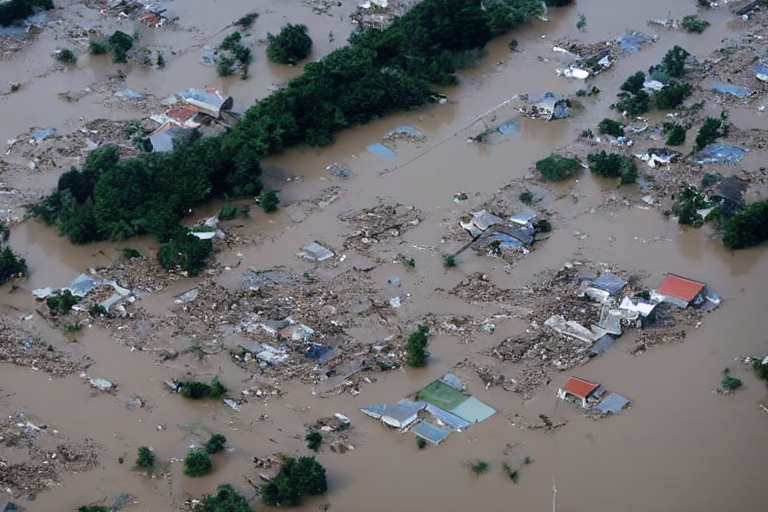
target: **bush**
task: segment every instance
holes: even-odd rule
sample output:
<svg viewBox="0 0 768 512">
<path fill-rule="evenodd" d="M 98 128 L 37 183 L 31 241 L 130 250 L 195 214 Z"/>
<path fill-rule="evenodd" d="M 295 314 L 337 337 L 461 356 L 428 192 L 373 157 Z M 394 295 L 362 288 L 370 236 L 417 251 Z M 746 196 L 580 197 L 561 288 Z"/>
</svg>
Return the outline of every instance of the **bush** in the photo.
<svg viewBox="0 0 768 512">
<path fill-rule="evenodd" d="M 237 492 L 230 484 L 222 484 L 217 489 L 216 494 L 212 495 L 206 496 L 201 500 L 201 504 L 195 509 L 195 512 L 253 512 L 253 509 L 249 506 L 245 497 Z"/>
<path fill-rule="evenodd" d="M 664 110 L 674 109 L 684 102 L 693 92 L 693 86 L 687 83 L 672 81 L 667 86 L 653 94 L 653 103 L 656 108 Z"/>
<path fill-rule="evenodd" d="M 615 106 L 616 109 L 622 112 L 626 112 L 628 116 L 635 117 L 649 111 L 651 106 L 651 97 L 645 90 L 641 90 L 633 96 L 626 97 L 620 101 Z"/>
<path fill-rule="evenodd" d="M 55 294 L 51 295 L 46 299 L 46 303 L 52 315 L 67 315 L 73 306 L 81 300 L 79 297 L 73 295 L 70 290 L 66 289 Z"/>
<path fill-rule="evenodd" d="M 406 347 L 408 355 L 407 364 L 412 367 L 422 367 L 426 366 L 429 355 L 429 353 L 426 348 L 429 342 L 428 338 L 429 328 L 423 325 L 419 325 L 416 331 L 412 332 L 408 337 Z"/>
<path fill-rule="evenodd" d="M 240 18 L 233 23 L 245 29 L 250 28 L 258 17 L 260 13 L 256 12 L 252 12 Z"/>
<path fill-rule="evenodd" d="M 416 437 L 416 442 L 417 446 L 419 449 L 423 449 L 426 448 L 427 444 L 426 440 L 425 439 L 420 437 Z"/>
<path fill-rule="evenodd" d="M 670 122 L 664 122 L 662 134 L 666 136 L 665 143 L 671 146 L 680 146 L 685 143 L 687 131 L 685 127 L 678 123 Z"/>
<path fill-rule="evenodd" d="M 762 360 L 758 358 L 752 358 L 751 362 L 754 370 L 757 374 L 758 378 L 765 380 L 768 380 L 768 364 L 763 364 Z"/>
<path fill-rule="evenodd" d="M 672 212 L 677 215 L 679 224 L 688 225 L 692 225 L 697 228 L 702 225 L 704 220 L 696 210 L 707 206 L 704 196 L 700 192 L 690 185 L 686 185 L 682 190 L 677 201 L 672 208 Z"/>
<path fill-rule="evenodd" d="M 141 252 L 135 249 L 131 248 L 124 248 L 122 251 L 125 258 L 127 259 L 142 258 L 143 256 Z"/>
<path fill-rule="evenodd" d="M 0 251 L 0 286 L 15 277 L 28 275 L 28 268 L 25 259 L 16 255 L 8 245 Z"/>
<path fill-rule="evenodd" d="M 515 469 L 512 468 L 508 463 L 504 462 L 502 465 L 502 467 L 504 471 L 507 475 L 513 482 L 517 483 L 519 476 L 519 471 Z"/>
<path fill-rule="evenodd" d="M 208 454 L 214 454 L 224 450 L 227 440 L 225 436 L 221 434 L 216 433 L 211 435 L 207 442 L 205 443 L 203 447 Z"/>
<path fill-rule="evenodd" d="M 225 37 L 221 44 L 220 43 L 219 49 L 224 50 L 233 50 L 235 47 L 240 45 L 241 37 L 240 32 L 236 31 L 231 34 Z"/>
<path fill-rule="evenodd" d="M 280 201 L 279 196 L 277 191 L 273 189 L 267 189 L 262 192 L 259 197 L 262 208 L 266 213 L 270 213 L 275 212 L 278 208 Z"/>
<path fill-rule="evenodd" d="M 313 46 L 313 42 L 310 36 L 307 34 L 308 30 L 307 26 L 302 24 L 296 25 L 288 24 L 283 26 L 277 36 L 270 33 L 267 34 L 268 43 L 267 52 L 267 56 L 271 61 L 283 64 L 295 64 L 309 55 Z"/>
<path fill-rule="evenodd" d="M 532 192 L 528 190 L 525 190 L 519 194 L 519 200 L 523 203 L 530 206 L 533 202 L 534 198 L 534 196 Z"/>
<path fill-rule="evenodd" d="M 699 19 L 697 15 L 688 15 L 683 17 L 681 25 L 686 30 L 690 33 L 702 33 L 706 28 L 710 26 L 710 23 L 705 20 Z"/>
<path fill-rule="evenodd" d="M 67 48 L 63 48 L 57 52 L 56 59 L 60 62 L 67 64 L 72 64 L 77 62 L 77 57 L 73 51 Z"/>
<path fill-rule="evenodd" d="M 156 456 L 147 446 L 143 446 L 138 449 L 138 456 L 136 462 L 136 466 L 140 468 L 151 468 L 155 466 L 156 462 Z"/>
<path fill-rule="evenodd" d="M 575 1 L 573 0 L 545 0 L 545 4 L 549 7 L 559 7 L 566 6 L 571 4 Z"/>
<path fill-rule="evenodd" d="M 169 243 L 163 245 L 158 252 L 157 258 L 162 267 L 168 270 L 172 270 L 180 268 L 188 272 L 189 276 L 196 276 L 206 265 L 209 257 L 213 250 L 211 240 L 203 240 L 189 233 L 177 237 Z"/>
<path fill-rule="evenodd" d="M 719 173 L 708 173 L 703 176 L 701 183 L 701 189 L 704 190 L 708 188 L 717 183 L 721 182 L 725 178 Z"/>
<path fill-rule="evenodd" d="M 308 442 L 307 447 L 313 451 L 317 451 L 321 445 L 323 437 L 322 433 L 313 430 L 306 434 L 305 439 Z"/>
<path fill-rule="evenodd" d="M 536 170 L 540 172 L 545 180 L 552 181 L 561 181 L 567 179 L 577 172 L 582 169 L 581 162 L 576 158 L 570 158 L 552 154 L 547 157 L 536 162 Z"/>
<path fill-rule="evenodd" d="M 536 232 L 540 232 L 544 233 L 552 231 L 552 226 L 548 219 L 542 219 L 534 222 L 534 228 Z"/>
<path fill-rule="evenodd" d="M 117 29 L 107 40 L 113 53 L 113 62 L 118 63 L 123 63 L 127 62 L 127 55 L 129 50 L 133 47 L 134 39 L 127 34 Z"/>
<path fill-rule="evenodd" d="M 727 391 L 734 391 L 743 386 L 743 382 L 739 379 L 731 376 L 729 368 L 725 368 L 722 373 L 723 377 L 721 384 L 722 388 Z"/>
<path fill-rule="evenodd" d="M 768 240 L 768 201 L 761 201 L 752 204 L 731 216 L 725 223 L 725 229 L 723 241 L 726 246 L 733 249 L 741 249 L 756 246 Z"/>
<path fill-rule="evenodd" d="M 691 56 L 688 52 L 676 44 L 672 49 L 667 52 L 659 65 L 653 66 L 648 70 L 651 77 L 665 83 L 669 83 L 670 78 L 681 78 L 685 73 L 685 62 Z"/>
<path fill-rule="evenodd" d="M 443 266 L 447 268 L 457 267 L 457 263 L 454 255 L 448 254 L 443 254 L 442 259 L 443 257 Z"/>
<path fill-rule="evenodd" d="M 212 471 L 213 467 L 209 454 L 205 449 L 192 449 L 186 456 L 184 460 L 184 474 L 191 477 L 197 477 L 205 475 Z"/>
<path fill-rule="evenodd" d="M 576 24 L 576 28 L 579 30 L 583 30 L 586 28 L 587 22 L 586 14 L 580 13 L 579 18 Z"/>
<path fill-rule="evenodd" d="M 238 217 L 248 217 L 249 215 L 250 207 L 247 205 L 238 205 L 224 204 L 217 215 L 220 220 L 230 220 L 234 219 Z"/>
<path fill-rule="evenodd" d="M 228 390 L 219 380 L 218 377 L 214 377 L 210 384 L 197 381 L 188 381 L 182 383 L 182 393 L 186 398 L 195 399 L 218 399 L 225 395 Z"/>
<path fill-rule="evenodd" d="M 598 130 L 600 134 L 604 134 L 611 135 L 615 137 L 619 137 L 625 135 L 624 127 L 622 123 L 608 118 L 604 118 L 598 125 Z"/>
<path fill-rule="evenodd" d="M 109 507 L 101 505 L 85 505 L 78 508 L 76 512 L 111 512 L 111 509 Z M 7 508 L 4 510 L 8 510 Z"/>
<path fill-rule="evenodd" d="M 635 182 L 638 174 L 636 163 L 628 157 L 616 153 L 608 154 L 603 150 L 599 153 L 595 154 L 590 154 L 587 159 L 591 171 L 600 176 L 610 178 L 618 178 L 618 186 Z"/>
<path fill-rule="evenodd" d="M 268 483 L 261 487 L 262 501 L 269 506 L 295 506 L 300 504 L 302 496 L 324 494 L 327 490 L 327 480 L 325 468 L 312 457 L 303 456 L 298 459 L 286 456 L 278 474 Z"/>
<path fill-rule="evenodd" d="M 488 462 L 479 459 L 470 465 L 471 470 L 477 475 L 483 474 L 487 472 L 490 466 Z"/>
<path fill-rule="evenodd" d="M 19 20 L 27 18 L 39 10 L 49 10 L 54 8 L 53 0 L 11 0 L 0 4 L 0 26 L 6 27 Z"/>
<path fill-rule="evenodd" d="M 729 132 L 728 114 L 724 110 L 718 118 L 706 117 L 705 121 L 699 131 L 695 140 L 696 149 L 701 149 L 714 142 L 721 137 L 727 136 Z"/>
<path fill-rule="evenodd" d="M 219 57 L 217 64 L 217 75 L 223 77 L 230 76 L 234 74 L 234 69 L 233 69 L 235 62 L 235 58 L 225 55 Z"/>
</svg>

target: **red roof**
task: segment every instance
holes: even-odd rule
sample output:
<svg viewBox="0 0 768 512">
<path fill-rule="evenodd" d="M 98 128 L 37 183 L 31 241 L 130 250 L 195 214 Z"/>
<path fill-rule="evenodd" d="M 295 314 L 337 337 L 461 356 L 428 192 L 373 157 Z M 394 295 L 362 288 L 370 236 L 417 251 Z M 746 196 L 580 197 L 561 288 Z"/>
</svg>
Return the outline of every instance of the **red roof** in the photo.
<svg viewBox="0 0 768 512">
<path fill-rule="evenodd" d="M 199 112 L 199 108 L 192 105 L 182 105 L 173 108 L 168 111 L 166 115 L 170 118 L 182 124 L 194 116 Z"/>
<path fill-rule="evenodd" d="M 571 377 L 564 387 L 563 390 L 580 398 L 584 399 L 599 387 L 599 384 L 588 381 L 579 378 Z"/>
<path fill-rule="evenodd" d="M 669 273 L 666 278 L 659 287 L 657 291 L 661 294 L 670 296 L 684 300 L 688 302 L 692 301 L 704 288 L 705 284 L 700 282 L 680 277 Z"/>
</svg>

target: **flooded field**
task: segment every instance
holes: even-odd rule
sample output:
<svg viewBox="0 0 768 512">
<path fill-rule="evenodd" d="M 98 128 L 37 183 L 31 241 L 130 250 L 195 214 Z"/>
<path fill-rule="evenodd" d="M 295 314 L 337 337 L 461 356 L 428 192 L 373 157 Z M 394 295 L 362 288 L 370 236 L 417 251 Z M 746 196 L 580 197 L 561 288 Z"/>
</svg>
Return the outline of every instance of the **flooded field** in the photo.
<svg viewBox="0 0 768 512">
<path fill-rule="evenodd" d="M 0 287 L 0 506 L 12 501 L 30 511 L 72 510 L 89 503 L 112 505 L 121 494 L 131 495 L 127 511 L 190 510 L 193 501 L 229 482 L 262 511 L 256 487 L 277 469 L 254 463 L 279 454 L 315 456 L 327 469 L 329 492 L 306 500 L 296 510 L 550 510 L 555 484 L 558 511 L 763 510 L 768 458 L 768 389 L 743 360 L 768 355 L 768 342 L 759 322 L 768 301 L 766 245 L 735 251 L 726 248 L 709 223 L 694 229 L 665 214 L 684 179 L 699 182 L 705 172 L 748 178 L 747 202 L 766 198 L 767 85 L 742 70 L 768 51 L 768 18 L 764 7 L 743 19 L 732 12 L 746 1 L 699 9 L 696 1 L 578 1 L 489 44 L 487 56 L 473 68 L 459 71 L 459 85 L 438 89 L 448 100 L 340 132 L 328 148 L 299 146 L 262 161 L 264 184 L 280 190 L 281 207 L 269 216 L 249 200 L 251 216 L 218 223 L 225 234 L 208 269 L 193 278 L 163 271 L 154 258 L 160 244 L 151 238 L 75 245 L 28 214 L 28 207 L 53 189 L 61 173 L 85 160 L 87 142 L 118 142 L 126 156 L 136 150 L 122 134 L 123 122 L 163 112 L 162 99 L 191 87 L 215 86 L 235 98 L 235 111 L 242 111 L 302 71 L 267 61 L 264 39 L 286 22 L 306 24 L 314 41 L 313 61 L 346 43 L 356 2 L 268 1 L 249 7 L 236 0 L 167 2 L 179 20 L 157 28 L 107 13 L 106 3 L 61 0 L 27 42 L 0 39 L 0 218 L 11 226 L 9 245 L 26 259 L 30 276 Z M 632 155 L 664 144 L 654 128 L 635 134 L 631 148 L 608 136 L 580 137 L 606 117 L 620 118 L 610 107 L 627 76 L 658 63 L 675 44 L 712 67 L 697 74 L 691 103 L 704 99 L 702 114 L 716 116 L 726 108 L 733 130 L 723 141 L 750 150 L 738 164 L 683 164 L 653 168 L 638 160 L 640 185 L 622 185 L 584 170 L 562 183 L 540 181 L 533 164 L 553 152 L 578 156 L 608 148 Z M 668 309 L 668 327 L 629 329 L 599 356 L 587 359 L 584 343 L 543 328 L 550 314 L 579 319 L 600 308 L 573 296 L 577 272 L 619 274 L 636 290 L 655 290 L 669 273 L 704 282 L 723 302 L 708 312 Z M 362 408 L 411 396 L 449 371 L 461 379 L 470 394 L 498 411 L 489 418 L 420 451 L 411 432 L 401 433 L 363 414 Z M 511 255 L 466 249 L 473 239 L 459 224 L 481 208 L 505 218 L 531 208 L 553 225 L 549 237 Z M 110 319 L 88 316 L 93 295 L 70 318 L 85 327 L 72 333 L 31 291 L 64 287 L 89 272 L 133 293 Z M 312 329 L 316 340 L 336 350 L 324 363 L 291 352 L 288 360 L 273 365 L 257 360 L 242 344 L 281 344 L 259 324 L 289 318 Z M 200 58 L 204 45 L 215 46 L 253 6 L 261 14 L 245 37 L 255 53 L 249 79 L 221 78 Z M 140 31 L 142 44 L 166 55 L 165 68 L 113 64 L 108 57 L 87 55 L 88 36 Z M 631 399 L 630 408 L 597 420 L 556 395 L 572 375 L 594 382 Z M 557 75 L 568 63 L 559 48 L 601 47 L 611 41 L 612 66 L 585 81 Z M 183 459 L 191 447 L 203 444 L 212 432 L 226 435 L 228 450 L 212 456 L 215 471 L 197 479 L 183 475 Z M 189 401 L 166 384 L 170 379 L 210 381 L 216 375 L 228 387 L 233 406 L 219 400 Z M 350 418 L 352 428 L 327 435 L 316 455 L 305 447 L 307 427 L 338 412 Z M 429 365 L 418 369 L 405 365 L 405 338 L 422 323 L 430 328 Z M 570 99 L 569 117 L 547 121 L 531 113 L 530 105 L 547 92 Z M 654 19 L 678 20 L 692 13 L 712 24 L 700 35 L 647 22 Z M 139 446 L 151 446 L 161 464 L 154 476 L 132 469 Z M 658 37 L 633 53 L 617 50 L 617 39 L 635 30 Z M 384 141 L 392 156 L 366 149 L 400 126 L 413 127 L 422 136 Z M 743 99 L 710 91 L 708 78 L 753 88 Z M 333 251 L 330 259 L 316 263 L 296 254 L 312 241 Z M 518 340 L 541 335 L 541 344 L 516 357 L 499 355 Z M 745 383 L 736 393 L 716 393 L 726 366 Z M 60 65 L 51 54 L 66 45 L 80 56 L 75 65 Z M 219 212 L 219 202 L 190 213 L 189 225 Z M 480 458 L 491 466 L 487 474 L 475 475 L 468 465 Z M 29 143 L 39 128 L 54 128 L 55 136 Z M 656 126 L 668 112 L 654 110 L 643 121 Z M 146 96 L 139 100 L 114 96 L 126 88 Z M 123 248 L 135 248 L 147 258 L 126 260 Z M 679 152 L 692 153 L 695 128 Z M 502 469 L 505 463 L 520 471 L 516 482 Z M 535 199 L 529 208 L 518 197 L 527 189 Z M 507 136 L 495 129 L 509 120 L 515 126 Z M 99 390 L 91 380 L 106 379 L 115 386 Z M 446 254 L 455 255 L 456 267 L 444 266 Z M 580 13 L 587 19 L 584 31 L 576 28 Z M 594 85 L 598 95 L 576 95 Z M 334 163 L 350 173 L 328 172 Z"/>
</svg>

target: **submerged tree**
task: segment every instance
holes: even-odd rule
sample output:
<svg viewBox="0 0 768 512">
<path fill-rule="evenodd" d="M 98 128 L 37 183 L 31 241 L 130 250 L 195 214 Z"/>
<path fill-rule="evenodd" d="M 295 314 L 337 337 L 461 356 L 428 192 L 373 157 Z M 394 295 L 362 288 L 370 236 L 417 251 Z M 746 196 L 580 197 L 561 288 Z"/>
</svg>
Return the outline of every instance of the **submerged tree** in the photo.
<svg viewBox="0 0 768 512">
<path fill-rule="evenodd" d="M 309 55 L 313 46 L 313 42 L 311 38 L 308 34 L 308 29 L 306 25 L 300 24 L 297 25 L 287 24 L 281 28 L 277 36 L 270 33 L 267 34 L 268 43 L 267 54 L 268 58 L 274 62 L 285 64 L 295 64 Z"/>
</svg>

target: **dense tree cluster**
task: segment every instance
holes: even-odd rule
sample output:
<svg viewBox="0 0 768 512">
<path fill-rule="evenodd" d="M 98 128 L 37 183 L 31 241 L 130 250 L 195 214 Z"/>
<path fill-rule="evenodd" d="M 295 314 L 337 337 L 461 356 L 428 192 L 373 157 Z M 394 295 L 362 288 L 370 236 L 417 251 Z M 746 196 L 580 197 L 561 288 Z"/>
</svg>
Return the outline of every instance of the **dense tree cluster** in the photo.
<svg viewBox="0 0 768 512">
<path fill-rule="evenodd" d="M 748 206 L 743 210 L 736 213 L 728 219 L 725 225 L 725 231 L 723 239 L 725 245 L 734 249 L 739 249 L 746 248 L 758 245 L 768 240 L 768 201 L 759 201 Z"/>
<path fill-rule="evenodd" d="M 601 151 L 600 153 L 590 154 L 587 158 L 588 164 L 590 169 L 593 173 L 606 178 L 618 178 L 617 186 L 636 182 L 638 174 L 637 166 L 631 158 L 617 153 L 608 153 Z"/>
<path fill-rule="evenodd" d="M 568 178 L 582 169 L 581 163 L 578 158 L 565 157 L 553 153 L 547 157 L 536 162 L 535 166 L 545 180 L 552 181 L 561 181 Z"/>
<path fill-rule="evenodd" d="M 19 276 L 24 276 L 28 275 L 28 270 L 25 259 L 16 255 L 10 247 L 6 246 L 0 250 L 0 285 L 1 285 L 13 278 Z"/>
<path fill-rule="evenodd" d="M 229 484 L 223 484 L 218 487 L 215 494 L 207 496 L 202 499 L 200 505 L 193 512 L 253 512 L 253 509 L 249 506 L 245 497 L 239 493 Z"/>
<path fill-rule="evenodd" d="M 421 106 L 434 97 L 430 85 L 455 83 L 456 57 L 461 53 L 482 48 L 492 37 L 521 25 L 543 8 L 540 0 L 433 0 L 424 0 L 385 29 L 365 28 L 351 35 L 349 45 L 305 66 L 304 73 L 249 109 L 236 125 L 217 136 L 190 140 L 169 153 L 151 153 L 120 161 L 117 148 L 110 146 L 92 152 L 81 169 L 72 168 L 61 176 L 57 188 L 32 211 L 44 221 L 58 226 L 62 234 L 77 244 L 101 240 L 121 240 L 145 234 L 186 246 L 164 249 L 161 261 L 169 269 L 178 265 L 194 274 L 205 250 L 192 247 L 192 240 L 179 232 L 179 221 L 194 208 L 216 197 L 256 196 L 262 191 L 260 159 L 298 144 L 329 145 L 335 132 L 382 117 L 391 112 Z M 115 32 L 108 42 L 112 50 L 129 47 L 130 35 Z M 268 194 L 266 207 L 276 204 L 277 194 Z"/>
<path fill-rule="evenodd" d="M 6 27 L 19 20 L 25 19 L 39 10 L 49 10 L 54 8 L 53 0 L 11 0 L 6 2 L 0 3 L 0 26 Z"/>
<path fill-rule="evenodd" d="M 278 474 L 268 483 L 261 487 L 262 498 L 265 504 L 271 506 L 295 506 L 300 504 L 302 496 L 324 494 L 327 490 L 326 470 L 314 457 L 304 456 L 297 459 L 285 456 Z"/>
</svg>

